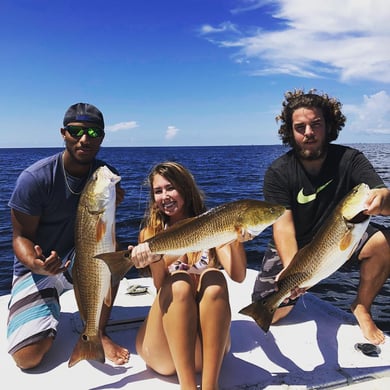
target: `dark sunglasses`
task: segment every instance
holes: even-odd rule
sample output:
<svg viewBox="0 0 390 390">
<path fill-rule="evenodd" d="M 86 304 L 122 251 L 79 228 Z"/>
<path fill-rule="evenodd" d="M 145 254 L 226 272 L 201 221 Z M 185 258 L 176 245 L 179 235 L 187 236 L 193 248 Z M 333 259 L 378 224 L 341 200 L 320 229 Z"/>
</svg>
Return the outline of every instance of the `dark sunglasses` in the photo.
<svg viewBox="0 0 390 390">
<path fill-rule="evenodd" d="M 104 136 L 105 133 L 103 129 L 90 127 L 74 126 L 65 126 L 64 129 L 69 132 L 70 135 L 74 138 L 80 138 L 85 134 L 92 138 L 98 138 Z"/>
</svg>

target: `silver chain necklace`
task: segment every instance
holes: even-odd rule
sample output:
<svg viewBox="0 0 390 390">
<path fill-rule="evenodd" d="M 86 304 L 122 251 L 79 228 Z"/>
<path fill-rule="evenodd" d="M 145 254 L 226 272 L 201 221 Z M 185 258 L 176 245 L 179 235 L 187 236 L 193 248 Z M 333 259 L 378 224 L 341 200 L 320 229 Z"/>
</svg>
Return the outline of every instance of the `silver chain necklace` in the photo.
<svg viewBox="0 0 390 390">
<path fill-rule="evenodd" d="M 68 181 L 68 176 L 64 166 L 64 155 L 62 155 L 62 168 L 65 181 L 66 186 L 70 192 L 74 195 L 79 195 L 82 193 L 83 189 L 77 192 L 72 189 Z M 89 169 L 88 177 L 89 177 L 91 172 L 92 166 L 92 164 Z"/>
</svg>

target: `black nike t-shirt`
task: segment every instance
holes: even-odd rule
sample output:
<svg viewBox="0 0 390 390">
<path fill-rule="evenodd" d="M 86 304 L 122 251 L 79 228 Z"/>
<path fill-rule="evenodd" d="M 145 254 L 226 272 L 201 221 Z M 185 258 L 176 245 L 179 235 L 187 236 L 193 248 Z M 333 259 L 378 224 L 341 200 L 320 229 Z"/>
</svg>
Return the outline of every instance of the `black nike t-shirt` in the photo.
<svg viewBox="0 0 390 390">
<path fill-rule="evenodd" d="M 274 161 L 266 171 L 263 188 L 265 200 L 283 205 L 288 209 L 292 210 L 296 232 L 296 237 L 299 248 L 310 242 L 312 238 L 322 224 L 338 203 L 352 188 L 361 183 L 366 183 L 371 188 L 385 187 L 383 180 L 378 175 L 369 161 L 362 152 L 346 146 L 329 144 L 327 156 L 319 175 L 314 177 L 307 173 L 293 151 L 291 150 Z"/>
</svg>

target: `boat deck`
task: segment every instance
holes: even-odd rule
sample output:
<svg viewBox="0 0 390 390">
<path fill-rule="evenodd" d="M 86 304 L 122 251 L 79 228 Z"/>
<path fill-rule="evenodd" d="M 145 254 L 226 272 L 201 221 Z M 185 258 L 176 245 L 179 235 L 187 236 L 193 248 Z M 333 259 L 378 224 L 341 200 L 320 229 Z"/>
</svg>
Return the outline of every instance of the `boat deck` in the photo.
<svg viewBox="0 0 390 390">
<path fill-rule="evenodd" d="M 257 271 L 250 270 L 243 285 L 228 281 L 233 317 L 231 326 L 232 342 L 231 350 L 224 360 L 220 377 L 220 389 L 273 389 L 326 389 L 347 387 L 352 390 L 369 390 L 389 388 L 390 380 L 390 341 L 388 335 L 377 356 L 367 356 L 355 348 L 356 343 L 366 343 L 353 316 L 321 300 L 309 292 L 305 294 L 288 317 L 270 328 L 266 335 L 251 318 L 238 314 L 238 310 L 250 303 L 250 295 Z M 1 369 L 4 382 L 15 388 L 38 388 L 42 390 L 65 386 L 69 388 L 97 390 L 122 388 L 171 390 L 180 389 L 176 376 L 165 377 L 157 374 L 147 367 L 135 351 L 134 343 L 138 326 L 146 314 L 155 295 L 155 291 L 150 278 L 122 279 L 107 333 L 118 343 L 130 349 L 131 355 L 130 361 L 124 366 L 115 366 L 109 362 L 103 364 L 92 361 L 82 361 L 68 369 L 68 360 L 79 336 L 82 326 L 72 290 L 61 296 L 62 316 L 58 334 L 52 349 L 39 368 L 24 372 L 18 369 L 6 351 L 6 324 L 8 295 L 0 297 L 1 317 L 0 345 Z M 148 286 L 148 293 L 141 295 L 129 295 L 126 291 L 130 285 Z"/>
</svg>

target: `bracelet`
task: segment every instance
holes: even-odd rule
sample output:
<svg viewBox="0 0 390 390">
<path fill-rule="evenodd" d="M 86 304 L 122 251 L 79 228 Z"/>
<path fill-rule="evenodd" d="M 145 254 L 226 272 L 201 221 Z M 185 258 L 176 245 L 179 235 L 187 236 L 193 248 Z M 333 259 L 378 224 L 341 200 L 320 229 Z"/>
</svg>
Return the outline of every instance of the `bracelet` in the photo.
<svg viewBox="0 0 390 390">
<path fill-rule="evenodd" d="M 163 259 L 163 255 L 161 254 L 159 259 L 152 262 L 155 263 L 156 263 L 162 260 Z"/>
</svg>

